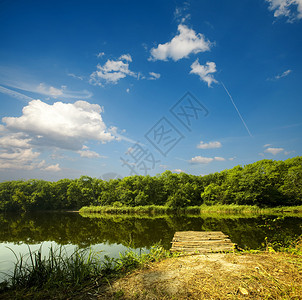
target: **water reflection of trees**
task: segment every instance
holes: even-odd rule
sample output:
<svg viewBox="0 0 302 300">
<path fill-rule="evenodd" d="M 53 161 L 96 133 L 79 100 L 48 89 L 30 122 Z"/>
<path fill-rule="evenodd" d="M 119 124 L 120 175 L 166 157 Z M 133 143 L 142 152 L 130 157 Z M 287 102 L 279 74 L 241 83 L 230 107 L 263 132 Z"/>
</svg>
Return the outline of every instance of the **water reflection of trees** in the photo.
<svg viewBox="0 0 302 300">
<path fill-rule="evenodd" d="M 0 215 L 0 227 L 1 225 L 0 238 L 1 242 L 27 243 L 29 244 L 40 243 L 44 241 L 53 241 L 63 245 L 72 243 L 81 247 L 85 247 L 93 244 L 104 243 L 110 244 L 115 243 L 137 248 L 144 247 L 149 247 L 160 241 L 168 249 L 175 231 L 192 230 L 198 231 L 203 230 L 211 231 L 216 230 L 222 231 L 230 236 L 233 242 L 237 243 L 240 247 L 255 249 L 259 247 L 266 236 L 269 240 L 280 241 L 302 234 L 302 218 L 298 218 L 290 217 L 277 219 L 273 217 L 252 217 L 248 218 L 240 217 L 226 217 L 220 218 L 208 216 L 202 217 L 176 216 L 144 217 L 126 216 L 107 216 L 95 218 L 83 217 L 76 213 L 36 213 L 34 214 L 12 215 L 13 214 Z"/>
</svg>

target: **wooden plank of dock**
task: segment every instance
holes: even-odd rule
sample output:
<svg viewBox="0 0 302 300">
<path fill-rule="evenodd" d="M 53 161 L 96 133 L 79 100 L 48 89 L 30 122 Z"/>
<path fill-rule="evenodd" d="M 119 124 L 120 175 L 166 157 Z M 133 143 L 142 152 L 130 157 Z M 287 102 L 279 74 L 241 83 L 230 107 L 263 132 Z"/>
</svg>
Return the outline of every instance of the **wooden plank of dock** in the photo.
<svg viewBox="0 0 302 300">
<path fill-rule="evenodd" d="M 183 231 L 181 232 L 176 232 L 173 238 L 172 242 L 172 246 L 170 250 L 172 252 L 181 252 L 185 254 L 204 253 L 221 252 L 230 251 L 234 250 L 235 244 L 231 241 L 227 235 L 220 231 Z"/>
</svg>

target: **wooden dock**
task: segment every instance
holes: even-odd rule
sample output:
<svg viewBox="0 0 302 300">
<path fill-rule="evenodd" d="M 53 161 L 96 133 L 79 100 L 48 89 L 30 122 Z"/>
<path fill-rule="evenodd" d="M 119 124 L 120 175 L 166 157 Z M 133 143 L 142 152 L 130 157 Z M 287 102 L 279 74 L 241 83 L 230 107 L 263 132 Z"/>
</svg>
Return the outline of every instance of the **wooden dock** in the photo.
<svg viewBox="0 0 302 300">
<path fill-rule="evenodd" d="M 172 243 L 171 252 L 181 252 L 185 254 L 191 254 L 219 252 L 232 251 L 236 245 L 231 241 L 227 235 L 220 231 L 184 231 L 180 232 L 176 232 L 171 243 Z"/>
</svg>

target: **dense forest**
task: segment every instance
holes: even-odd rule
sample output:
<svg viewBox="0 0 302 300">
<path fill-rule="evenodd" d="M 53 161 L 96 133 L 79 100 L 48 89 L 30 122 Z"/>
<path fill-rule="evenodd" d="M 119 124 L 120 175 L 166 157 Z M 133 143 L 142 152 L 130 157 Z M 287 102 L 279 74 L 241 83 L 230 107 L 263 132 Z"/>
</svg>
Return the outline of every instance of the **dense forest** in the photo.
<svg viewBox="0 0 302 300">
<path fill-rule="evenodd" d="M 63 179 L 56 182 L 50 182 L 42 180 L 14 181 L 8 181 L 0 183 L 0 211 L 23 211 L 46 210 L 78 209 L 84 206 L 94 205 L 103 206 L 132 206 L 161 205 L 176 208 L 192 206 L 222 204 L 256 205 L 261 207 L 266 206 L 281 206 L 302 205 L 302 157 L 298 156 L 284 161 L 264 160 L 243 166 L 237 166 L 231 169 L 203 176 L 196 176 L 183 173 L 177 174 L 167 171 L 154 177 L 148 176 L 133 176 L 107 181 L 86 176 L 82 176 L 78 179 Z"/>
</svg>

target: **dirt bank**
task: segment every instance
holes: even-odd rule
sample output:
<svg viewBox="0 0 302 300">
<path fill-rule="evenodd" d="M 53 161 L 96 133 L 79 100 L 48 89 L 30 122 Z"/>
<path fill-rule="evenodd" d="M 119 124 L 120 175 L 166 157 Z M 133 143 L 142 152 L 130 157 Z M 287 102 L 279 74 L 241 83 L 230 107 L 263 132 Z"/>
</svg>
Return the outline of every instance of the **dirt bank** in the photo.
<svg viewBox="0 0 302 300">
<path fill-rule="evenodd" d="M 146 269 L 137 271 L 108 285 L 105 292 L 89 291 L 89 298 L 94 299 L 204 299 L 302 299 L 302 257 L 282 253 L 236 254 L 231 253 L 225 254 L 214 254 L 186 256 L 168 259 L 158 263 L 153 263 Z"/>
</svg>

